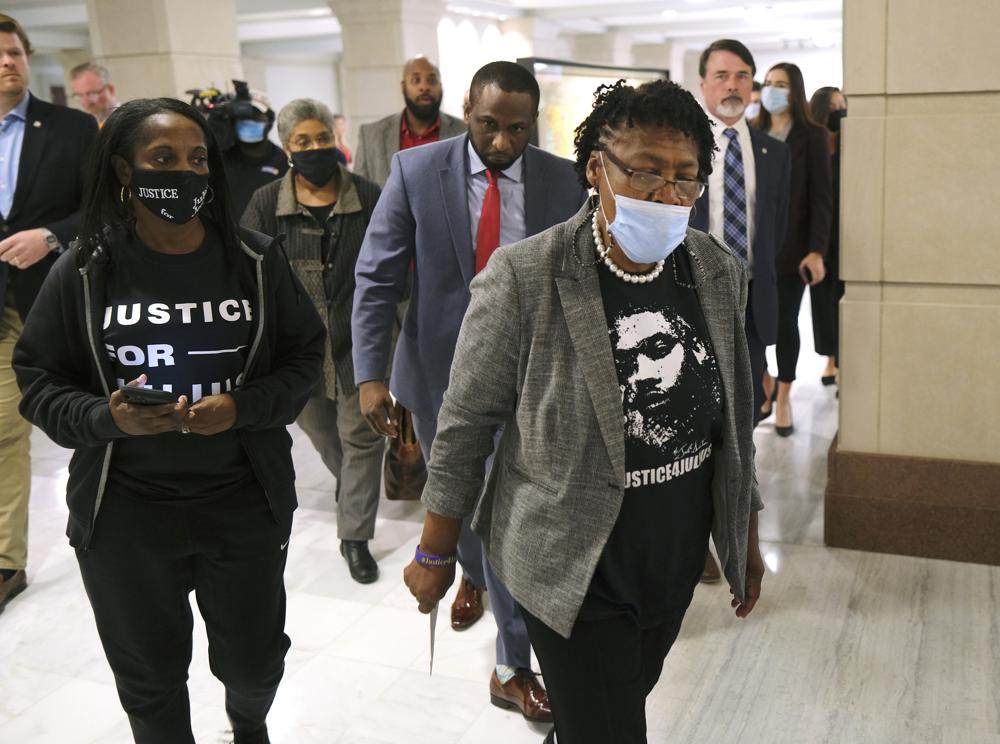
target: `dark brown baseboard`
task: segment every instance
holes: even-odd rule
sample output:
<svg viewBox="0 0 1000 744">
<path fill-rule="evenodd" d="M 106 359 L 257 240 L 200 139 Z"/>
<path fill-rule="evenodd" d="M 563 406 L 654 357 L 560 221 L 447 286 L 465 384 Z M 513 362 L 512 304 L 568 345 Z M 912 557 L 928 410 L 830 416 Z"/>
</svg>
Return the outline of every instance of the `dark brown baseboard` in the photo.
<svg viewBox="0 0 1000 744">
<path fill-rule="evenodd" d="M 836 437 L 829 450 L 828 480 L 825 498 L 825 544 L 834 547 L 996 565 L 1000 565 L 1000 464 L 876 454 L 840 450 Z"/>
</svg>

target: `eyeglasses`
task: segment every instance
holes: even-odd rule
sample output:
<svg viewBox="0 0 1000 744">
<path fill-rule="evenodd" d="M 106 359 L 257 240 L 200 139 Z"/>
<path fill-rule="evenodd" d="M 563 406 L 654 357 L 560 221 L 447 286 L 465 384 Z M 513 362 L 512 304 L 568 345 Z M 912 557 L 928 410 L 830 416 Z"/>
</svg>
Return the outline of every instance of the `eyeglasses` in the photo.
<svg viewBox="0 0 1000 744">
<path fill-rule="evenodd" d="M 71 97 L 76 101 L 80 101 L 85 99 L 90 100 L 96 100 L 107 90 L 108 86 L 106 85 L 99 90 L 80 93 L 73 93 Z"/>
<path fill-rule="evenodd" d="M 334 135 L 329 131 L 324 131 L 317 134 L 314 138 L 307 134 L 300 135 L 292 139 L 289 143 L 297 151 L 318 148 L 325 148 L 334 145 Z"/>
<path fill-rule="evenodd" d="M 701 180 L 682 180 L 670 181 L 657 174 L 644 171 L 637 171 L 628 167 L 608 150 L 603 150 L 602 153 L 628 177 L 630 187 L 636 191 L 648 194 L 659 191 L 669 184 L 673 186 L 676 196 L 685 206 L 694 204 L 703 193 L 706 187 Z"/>
</svg>

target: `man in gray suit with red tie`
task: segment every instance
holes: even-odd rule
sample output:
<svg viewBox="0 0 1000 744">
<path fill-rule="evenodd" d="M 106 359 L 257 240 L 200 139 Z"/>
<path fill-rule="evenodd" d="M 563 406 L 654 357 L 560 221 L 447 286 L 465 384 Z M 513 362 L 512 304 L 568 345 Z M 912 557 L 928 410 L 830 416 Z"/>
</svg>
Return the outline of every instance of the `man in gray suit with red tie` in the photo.
<svg viewBox="0 0 1000 744">
<path fill-rule="evenodd" d="M 749 125 L 744 115 L 749 102 L 756 68 L 752 55 L 740 41 L 723 39 L 714 42 L 702 52 L 699 68 L 704 103 L 713 125 L 719 154 L 706 190 L 692 211 L 691 225 L 724 241 L 748 268 L 750 280 L 746 313 L 746 330 L 754 388 L 754 422 L 762 418 L 761 408 L 766 402 L 763 387 L 766 346 L 777 342 L 777 323 L 776 254 L 784 242 L 787 223 L 791 169 L 790 155 L 786 144 Z M 709 551 L 702 580 L 707 583 L 719 581 L 722 574 Z"/>
<path fill-rule="evenodd" d="M 463 121 L 440 111 L 443 94 L 442 82 L 438 68 L 425 57 L 419 56 L 406 61 L 402 72 L 401 89 L 405 105 L 402 114 L 395 113 L 360 127 L 354 172 L 374 182 L 382 189 L 388 179 L 392 158 L 399 151 L 453 137 L 465 133 L 466 127 Z"/>
<path fill-rule="evenodd" d="M 499 246 L 513 243 L 569 219 L 587 197 L 576 179 L 572 164 L 527 144 L 537 118 L 540 91 L 528 70 L 510 62 L 493 62 L 480 69 L 472 80 L 466 118 L 469 134 L 395 154 L 386 186 L 375 210 L 356 266 L 356 290 L 352 323 L 355 369 L 363 413 L 376 430 L 395 437 L 398 425 L 392 418 L 389 391 L 412 412 L 417 437 L 429 458 L 461 323 L 470 300 L 469 283 Z M 490 680 L 491 701 L 496 705 L 519 710 L 530 721 L 552 720 L 547 695 L 530 669 L 530 648 L 526 628 L 508 592 L 492 574 L 477 537 L 465 524 L 458 555 L 465 574 L 459 592 L 487 587 L 498 628 L 496 668 Z M 396 347 L 390 384 L 385 384 L 394 318 L 411 262 L 414 270 L 410 303 Z"/>
</svg>

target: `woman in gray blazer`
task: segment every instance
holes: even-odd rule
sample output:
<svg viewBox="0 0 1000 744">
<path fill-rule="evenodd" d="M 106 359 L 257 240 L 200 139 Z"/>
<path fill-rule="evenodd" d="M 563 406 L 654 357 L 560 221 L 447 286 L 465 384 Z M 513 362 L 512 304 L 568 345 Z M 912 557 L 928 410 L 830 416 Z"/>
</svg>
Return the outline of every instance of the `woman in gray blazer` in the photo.
<svg viewBox="0 0 1000 744">
<path fill-rule="evenodd" d="M 753 384 L 743 323 L 748 283 L 742 265 L 726 246 L 686 225 L 711 170 L 714 140 L 708 118 L 690 94 L 671 82 L 657 81 L 633 88 L 623 82 L 598 88 L 594 110 L 576 131 L 577 171 L 595 195 L 574 218 L 534 237 L 499 250 L 474 282 L 441 414 L 423 499 L 428 511 L 416 557 L 404 574 L 422 612 L 430 612 L 454 580 L 454 553 L 462 516 L 475 509 L 496 427 L 504 426 L 494 465 L 473 522 L 492 565 L 522 609 L 551 700 L 555 726 L 546 741 L 563 744 L 645 743 L 645 699 L 657 680 L 703 568 L 705 544 L 710 531 L 732 591 L 737 617 L 748 616 L 759 596 L 764 566 L 758 549 L 756 511 L 762 508 L 754 476 L 752 432 Z"/>
</svg>

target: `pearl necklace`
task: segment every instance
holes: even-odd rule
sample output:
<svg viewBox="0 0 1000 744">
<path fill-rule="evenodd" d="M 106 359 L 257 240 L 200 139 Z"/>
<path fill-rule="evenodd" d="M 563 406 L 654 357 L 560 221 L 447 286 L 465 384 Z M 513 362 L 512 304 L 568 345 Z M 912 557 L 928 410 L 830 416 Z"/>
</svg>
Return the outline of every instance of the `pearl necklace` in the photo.
<svg viewBox="0 0 1000 744">
<path fill-rule="evenodd" d="M 599 230 L 598 214 L 595 210 L 592 222 L 593 226 L 593 233 L 598 255 L 610 271 L 621 280 L 630 283 L 646 283 L 654 281 L 663 271 L 665 261 L 658 261 L 654 269 L 645 274 L 636 274 L 627 272 L 618 266 L 610 257 L 611 246 L 605 246 Z"/>
</svg>

